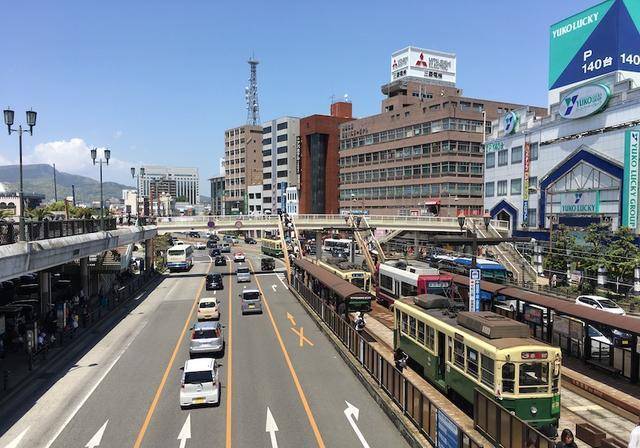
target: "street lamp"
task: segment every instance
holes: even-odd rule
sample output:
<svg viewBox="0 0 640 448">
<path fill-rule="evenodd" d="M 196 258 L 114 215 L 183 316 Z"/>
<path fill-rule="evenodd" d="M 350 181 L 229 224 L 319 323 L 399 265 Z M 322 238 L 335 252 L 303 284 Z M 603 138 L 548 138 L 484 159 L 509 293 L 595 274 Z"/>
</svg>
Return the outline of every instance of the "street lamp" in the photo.
<svg viewBox="0 0 640 448">
<path fill-rule="evenodd" d="M 483 220 L 485 228 L 486 229 L 488 230 L 490 223 L 491 219 L 491 215 L 488 212 L 485 211 L 484 215 L 483 213 Z"/>
<path fill-rule="evenodd" d="M 477 259 L 476 259 L 478 244 L 477 238 L 477 234 L 475 230 L 473 231 L 467 229 L 467 233 L 471 235 L 472 239 L 472 250 L 471 269 L 477 269 Z M 461 209 L 458 213 L 457 218 L 461 231 L 463 231 L 465 224 L 466 218 L 463 211 Z M 490 219 L 488 221 L 486 217 L 486 213 L 484 219 L 487 226 Z"/>
<path fill-rule="evenodd" d="M 90 151 L 92 162 L 95 167 L 97 160 L 99 164 L 100 182 L 100 216 L 101 230 L 104 230 L 104 212 L 103 189 L 103 162 L 107 165 L 109 164 L 110 154 L 110 149 L 104 149 L 103 151 L 104 161 L 102 157 L 98 158 L 97 155 L 97 148 L 93 147 Z"/>
<path fill-rule="evenodd" d="M 32 110 L 27 111 L 26 114 L 27 125 L 30 126 L 28 130 L 23 130 L 22 125 L 19 125 L 17 130 L 12 128 L 14 121 L 14 111 L 8 108 L 4 110 L 4 121 L 7 126 L 9 135 L 13 132 L 18 132 L 19 140 L 19 199 L 20 203 L 19 222 L 19 236 L 21 241 L 26 241 L 24 217 L 24 212 L 25 204 L 24 199 L 23 182 L 22 141 L 23 132 L 28 132 L 32 137 L 33 133 L 33 128 L 36 124 L 37 113 Z"/>
</svg>

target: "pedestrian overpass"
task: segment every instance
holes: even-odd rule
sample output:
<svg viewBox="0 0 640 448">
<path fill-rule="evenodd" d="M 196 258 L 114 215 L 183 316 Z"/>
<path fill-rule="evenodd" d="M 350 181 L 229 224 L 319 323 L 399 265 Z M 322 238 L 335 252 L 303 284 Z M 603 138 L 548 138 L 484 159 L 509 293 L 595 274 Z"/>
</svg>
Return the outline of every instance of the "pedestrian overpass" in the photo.
<svg viewBox="0 0 640 448">
<path fill-rule="evenodd" d="M 253 216 L 249 215 L 230 215 L 226 216 L 193 216 L 171 217 L 157 217 L 156 222 L 158 233 L 165 233 L 193 231 L 203 232 L 208 230 L 213 231 L 277 230 L 280 219 L 278 215 Z M 362 217 L 370 227 L 377 229 L 392 230 L 403 230 L 423 232 L 431 232 L 460 233 L 460 227 L 456 217 L 367 215 Z M 327 228 L 339 228 L 348 226 L 348 215 L 330 214 L 307 214 L 291 216 L 298 230 L 317 230 Z M 496 226 L 502 226 L 502 221 L 491 222 Z"/>
</svg>

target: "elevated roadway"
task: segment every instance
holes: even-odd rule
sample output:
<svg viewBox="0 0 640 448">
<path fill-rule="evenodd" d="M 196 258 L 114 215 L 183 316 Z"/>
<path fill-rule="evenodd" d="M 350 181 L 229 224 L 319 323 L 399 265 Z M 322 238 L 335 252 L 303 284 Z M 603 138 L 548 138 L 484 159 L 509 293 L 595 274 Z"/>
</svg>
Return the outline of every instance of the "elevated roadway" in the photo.
<svg viewBox="0 0 640 448">
<path fill-rule="evenodd" d="M 156 226 L 131 226 L 109 231 L 105 231 L 27 242 L 21 242 L 0 246 L 0 281 L 11 279 L 28 273 L 40 271 L 71 262 L 78 259 L 96 255 L 102 252 L 135 243 L 139 243 L 150 239 L 158 234 Z"/>
</svg>

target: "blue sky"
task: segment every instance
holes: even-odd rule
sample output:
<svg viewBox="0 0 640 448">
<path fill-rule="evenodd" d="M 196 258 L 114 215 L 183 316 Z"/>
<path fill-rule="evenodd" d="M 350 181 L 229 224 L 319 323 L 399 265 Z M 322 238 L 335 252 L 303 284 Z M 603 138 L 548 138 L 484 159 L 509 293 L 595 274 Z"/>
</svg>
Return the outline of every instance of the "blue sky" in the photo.
<svg viewBox="0 0 640 448">
<path fill-rule="evenodd" d="M 32 106 L 39 114 L 34 136 L 25 138 L 25 160 L 32 162 L 56 161 L 59 169 L 95 177 L 98 171 L 90 166 L 89 146 L 109 146 L 115 164 L 104 172 L 107 180 L 128 181 L 128 166 L 141 163 L 168 164 L 199 167 L 204 195 L 209 193 L 205 178 L 218 173 L 218 162 L 223 153 L 223 130 L 246 122 L 244 90 L 248 77 L 247 58 L 253 53 L 261 61 L 258 72 L 261 119 L 327 113 L 331 96 L 350 95 L 356 117 L 378 113 L 381 99 L 380 86 L 388 80 L 389 55 L 395 50 L 410 45 L 457 53 L 458 86 L 469 96 L 545 106 L 548 64 L 548 26 L 598 2 L 592 1 L 537 0 L 533 2 L 453 0 L 441 1 L 286 1 L 152 0 L 141 1 L 35 0 L 5 3 L 0 18 L 0 41 L 4 44 L 0 76 L 0 106 L 12 105 L 19 120 L 25 120 L 23 111 Z M 17 138 L 0 132 L 0 165 L 17 161 Z"/>
</svg>

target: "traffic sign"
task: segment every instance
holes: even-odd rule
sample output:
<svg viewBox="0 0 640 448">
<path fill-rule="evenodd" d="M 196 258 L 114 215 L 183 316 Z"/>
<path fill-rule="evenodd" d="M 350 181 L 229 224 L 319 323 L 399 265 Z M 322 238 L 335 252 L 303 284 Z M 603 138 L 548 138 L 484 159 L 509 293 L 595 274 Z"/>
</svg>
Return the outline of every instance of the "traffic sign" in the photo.
<svg viewBox="0 0 640 448">
<path fill-rule="evenodd" d="M 480 280 L 481 276 L 481 272 L 480 269 L 471 269 L 470 272 L 470 278 L 473 280 Z"/>
<path fill-rule="evenodd" d="M 214 228 L 215 226 L 215 222 L 211 220 L 210 222 L 209 220 L 207 224 L 208 228 Z"/>
<path fill-rule="evenodd" d="M 239 220 L 235 222 L 235 226 L 238 230 L 239 229 L 242 227 L 242 221 Z"/>
<path fill-rule="evenodd" d="M 481 273 L 480 269 L 470 269 L 469 274 L 469 312 L 478 312 L 480 309 L 480 285 Z"/>
</svg>

